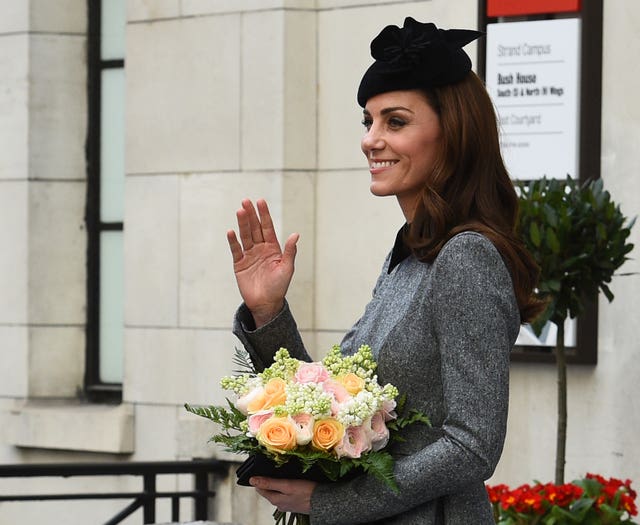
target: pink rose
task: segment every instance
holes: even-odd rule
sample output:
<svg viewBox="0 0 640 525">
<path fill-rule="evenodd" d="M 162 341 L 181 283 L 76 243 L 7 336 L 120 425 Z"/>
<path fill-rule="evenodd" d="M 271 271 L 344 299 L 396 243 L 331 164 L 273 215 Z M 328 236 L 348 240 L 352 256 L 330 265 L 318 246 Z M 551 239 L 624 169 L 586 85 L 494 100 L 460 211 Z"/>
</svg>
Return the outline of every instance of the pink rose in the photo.
<svg viewBox="0 0 640 525">
<path fill-rule="evenodd" d="M 274 410 L 262 410 L 253 414 L 248 417 L 249 432 L 254 436 L 257 434 L 262 424 L 267 420 L 273 416 Z"/>
<path fill-rule="evenodd" d="M 311 415 L 307 414 L 299 414 L 292 417 L 296 428 L 296 436 L 297 444 L 302 446 L 307 444 L 312 441 L 314 424 L 314 419 Z"/>
<path fill-rule="evenodd" d="M 333 417 L 337 414 L 340 409 L 340 405 L 350 399 L 351 397 L 349 393 L 343 385 L 339 382 L 332 379 L 329 379 L 323 383 L 323 391 L 327 393 L 331 394 L 332 398 L 331 410 Z"/>
<path fill-rule="evenodd" d="M 381 409 L 373 415 L 368 421 L 363 424 L 367 429 L 371 443 L 372 450 L 376 451 L 380 450 L 386 446 L 389 440 L 389 431 L 385 423 L 385 417 L 384 413 Z"/>
<path fill-rule="evenodd" d="M 397 414 L 395 411 L 396 405 L 397 405 L 395 400 L 385 400 L 382 404 L 382 411 L 384 415 L 384 421 L 394 420 L 397 418 Z"/>
<path fill-rule="evenodd" d="M 295 374 L 295 380 L 299 383 L 321 383 L 325 381 L 330 377 L 327 371 L 321 363 L 314 362 L 310 363 L 301 363 Z"/>
<path fill-rule="evenodd" d="M 340 444 L 335 447 L 335 451 L 338 457 L 360 458 L 362 453 L 371 450 L 371 442 L 366 429 L 364 426 L 359 426 L 355 427 L 348 427 Z"/>
</svg>

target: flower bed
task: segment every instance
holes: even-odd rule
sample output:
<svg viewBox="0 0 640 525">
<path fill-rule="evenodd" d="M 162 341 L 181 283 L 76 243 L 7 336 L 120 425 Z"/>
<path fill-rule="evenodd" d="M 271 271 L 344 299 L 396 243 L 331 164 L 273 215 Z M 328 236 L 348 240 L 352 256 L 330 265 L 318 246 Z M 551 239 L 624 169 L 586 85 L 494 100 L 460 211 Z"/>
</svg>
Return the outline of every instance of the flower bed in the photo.
<svg viewBox="0 0 640 525">
<path fill-rule="evenodd" d="M 525 484 L 513 489 L 503 484 L 491 486 L 487 485 L 487 489 L 494 513 L 495 520 L 498 525 L 570 525 L 576 524 L 595 525 L 637 524 L 630 518 L 638 514 L 635 501 L 636 493 L 631 487 L 631 480 L 624 481 L 614 478 L 606 479 L 598 474 L 587 474 L 585 478 L 561 485 L 537 483 L 533 485 Z"/>
</svg>

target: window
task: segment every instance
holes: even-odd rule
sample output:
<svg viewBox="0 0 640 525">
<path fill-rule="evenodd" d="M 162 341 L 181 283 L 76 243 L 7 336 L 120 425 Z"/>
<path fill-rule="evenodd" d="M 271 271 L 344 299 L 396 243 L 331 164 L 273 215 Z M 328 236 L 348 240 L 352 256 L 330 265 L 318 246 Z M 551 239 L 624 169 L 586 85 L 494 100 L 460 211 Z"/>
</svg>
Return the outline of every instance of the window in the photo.
<svg viewBox="0 0 640 525">
<path fill-rule="evenodd" d="M 87 196 L 86 217 L 88 236 L 87 327 L 85 389 L 88 398 L 95 400 L 120 400 L 123 372 L 124 317 L 123 312 L 124 265 L 123 249 L 125 118 L 124 108 L 125 96 L 124 59 L 125 50 L 126 0 L 88 0 L 88 89 Z"/>
</svg>

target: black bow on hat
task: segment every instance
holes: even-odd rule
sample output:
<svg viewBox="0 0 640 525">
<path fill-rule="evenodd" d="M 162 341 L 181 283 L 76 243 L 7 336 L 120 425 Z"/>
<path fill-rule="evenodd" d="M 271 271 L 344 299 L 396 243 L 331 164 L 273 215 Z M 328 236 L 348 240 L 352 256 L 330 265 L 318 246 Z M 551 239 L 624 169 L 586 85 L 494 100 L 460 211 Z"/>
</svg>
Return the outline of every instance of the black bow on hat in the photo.
<svg viewBox="0 0 640 525">
<path fill-rule="evenodd" d="M 368 99 L 375 95 L 390 91 L 412 89 L 424 89 L 451 84 L 460 81 L 471 69 L 471 59 L 461 48 L 484 34 L 474 30 L 455 29 L 447 30 L 439 29 L 432 23 L 420 23 L 411 17 L 407 17 L 402 28 L 392 25 L 385 27 L 371 43 L 371 54 L 375 61 L 364 74 L 359 87 L 357 97 L 359 105 L 364 107 Z"/>
</svg>

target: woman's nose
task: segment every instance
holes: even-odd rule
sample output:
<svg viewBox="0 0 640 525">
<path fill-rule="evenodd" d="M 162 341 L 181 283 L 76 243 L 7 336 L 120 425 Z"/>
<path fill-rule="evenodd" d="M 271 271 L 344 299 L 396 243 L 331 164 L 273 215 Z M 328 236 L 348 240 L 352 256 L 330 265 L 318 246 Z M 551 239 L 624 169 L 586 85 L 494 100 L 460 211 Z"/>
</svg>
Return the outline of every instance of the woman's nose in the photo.
<svg viewBox="0 0 640 525">
<path fill-rule="evenodd" d="M 367 131 L 363 137 L 362 136 L 361 145 L 362 151 L 366 154 L 371 151 L 383 149 L 384 145 L 384 141 L 382 136 L 377 127 L 371 126 Z"/>
</svg>

